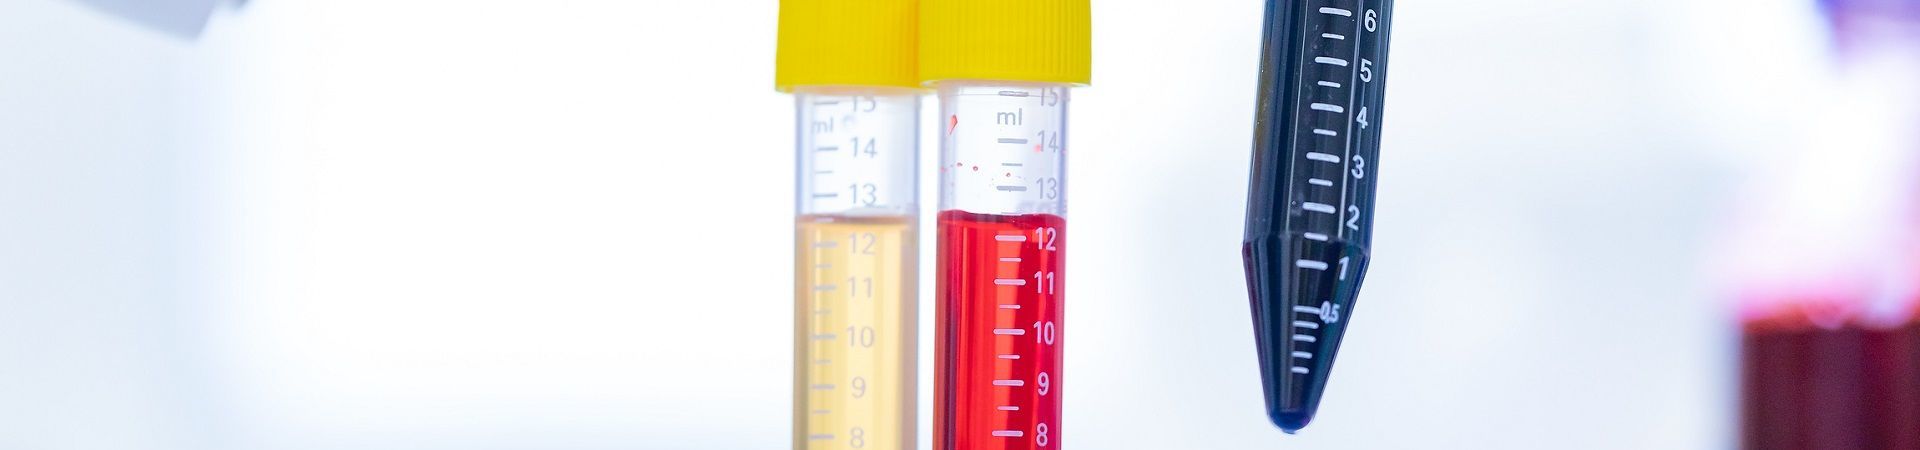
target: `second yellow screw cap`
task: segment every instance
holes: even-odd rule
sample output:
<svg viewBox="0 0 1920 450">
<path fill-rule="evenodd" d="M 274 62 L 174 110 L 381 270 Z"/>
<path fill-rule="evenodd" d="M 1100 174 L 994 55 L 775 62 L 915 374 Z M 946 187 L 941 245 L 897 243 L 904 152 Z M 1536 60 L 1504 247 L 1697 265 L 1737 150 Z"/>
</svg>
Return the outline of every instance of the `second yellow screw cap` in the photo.
<svg viewBox="0 0 1920 450">
<path fill-rule="evenodd" d="M 1067 83 L 1084 85 L 1090 83 L 1091 42 L 1090 7 L 1088 0 L 922 0 L 920 4 L 919 77 L 925 83 L 961 79 Z"/>
</svg>

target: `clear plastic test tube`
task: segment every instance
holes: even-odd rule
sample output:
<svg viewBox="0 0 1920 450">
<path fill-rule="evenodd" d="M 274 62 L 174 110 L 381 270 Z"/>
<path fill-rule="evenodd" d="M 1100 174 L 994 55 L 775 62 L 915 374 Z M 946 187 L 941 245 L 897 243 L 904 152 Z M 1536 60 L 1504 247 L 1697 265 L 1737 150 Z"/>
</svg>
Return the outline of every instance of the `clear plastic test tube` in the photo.
<svg viewBox="0 0 1920 450">
<path fill-rule="evenodd" d="M 796 108 L 795 334 L 793 440 L 794 449 L 912 449 L 915 440 L 917 315 L 917 161 L 920 91 L 914 76 L 914 1 L 787 0 L 782 2 L 776 81 L 778 89 L 793 94 Z"/>
<path fill-rule="evenodd" d="M 1064 293 L 1066 120 L 1069 88 L 1089 82 L 1087 1 L 932 0 L 922 2 L 920 73 L 939 92 L 941 132 L 936 306 L 935 447 L 944 450 L 1060 448 L 1064 334 L 1062 300 Z"/>
</svg>

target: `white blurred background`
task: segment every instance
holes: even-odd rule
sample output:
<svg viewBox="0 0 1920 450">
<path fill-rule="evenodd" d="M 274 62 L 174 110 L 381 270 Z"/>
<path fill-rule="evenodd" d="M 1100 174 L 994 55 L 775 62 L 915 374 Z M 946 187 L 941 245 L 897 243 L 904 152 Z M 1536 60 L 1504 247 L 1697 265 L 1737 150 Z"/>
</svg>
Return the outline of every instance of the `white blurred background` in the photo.
<svg viewBox="0 0 1920 450">
<path fill-rule="evenodd" d="M 0 0 L 0 449 L 769 449 L 790 445 L 792 100 L 772 90 L 775 2 L 259 0 L 214 8 L 204 31 L 164 31 L 70 0 Z M 1797 89 L 1823 77 L 1822 41 L 1810 0 L 1403 1 L 1396 5 L 1373 267 L 1319 418 L 1299 436 L 1284 436 L 1264 418 L 1239 255 L 1262 1 L 1171 2 L 1096 0 L 1094 86 L 1074 93 L 1071 172 L 1072 290 L 1063 441 L 1077 448 L 1522 449 L 1731 448 L 1734 438 L 1734 320 L 1710 266 L 1749 162 L 1793 143 Z M 922 370 L 931 370 L 930 335 L 922 347 Z"/>
</svg>

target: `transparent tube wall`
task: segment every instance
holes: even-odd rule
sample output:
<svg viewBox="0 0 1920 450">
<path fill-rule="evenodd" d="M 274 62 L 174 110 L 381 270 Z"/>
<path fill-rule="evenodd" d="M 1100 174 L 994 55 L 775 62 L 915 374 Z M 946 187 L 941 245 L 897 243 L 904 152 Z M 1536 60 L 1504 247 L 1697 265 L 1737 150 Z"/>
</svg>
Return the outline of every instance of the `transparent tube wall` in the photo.
<svg viewBox="0 0 1920 450">
<path fill-rule="evenodd" d="M 980 214 L 1007 215 L 1036 214 L 1065 216 L 1064 173 L 1065 120 L 1068 89 L 1065 85 L 1043 84 L 999 84 L 976 82 L 946 82 L 939 89 L 942 120 L 940 206 L 941 211 L 957 210 Z"/>
<path fill-rule="evenodd" d="M 919 94 L 911 90 L 870 88 L 797 88 L 797 165 L 795 294 L 794 449 L 911 449 L 915 434 L 915 403 L 917 256 L 917 158 Z"/>
<path fill-rule="evenodd" d="M 945 82 L 938 87 L 941 108 L 940 197 L 936 309 L 937 316 L 934 443 L 940 449 L 1020 449 L 1061 448 L 1062 365 L 1065 226 L 1065 130 L 1068 89 L 1066 85 L 995 82 Z"/>
</svg>

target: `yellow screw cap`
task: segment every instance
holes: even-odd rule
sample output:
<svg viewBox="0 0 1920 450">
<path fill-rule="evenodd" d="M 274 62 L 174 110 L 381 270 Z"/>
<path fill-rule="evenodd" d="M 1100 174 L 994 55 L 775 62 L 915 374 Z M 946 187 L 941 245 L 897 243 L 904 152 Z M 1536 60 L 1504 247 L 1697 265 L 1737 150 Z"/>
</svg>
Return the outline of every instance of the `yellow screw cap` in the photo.
<svg viewBox="0 0 1920 450">
<path fill-rule="evenodd" d="M 789 93 L 793 87 L 812 85 L 921 87 L 916 71 L 917 2 L 913 0 L 784 0 L 780 2 L 775 81 L 777 90 Z"/>
<path fill-rule="evenodd" d="M 922 0 L 920 5 L 919 72 L 921 80 L 928 83 L 961 79 L 1067 83 L 1083 85 L 1090 83 L 1090 9 L 1088 0 Z"/>
</svg>

